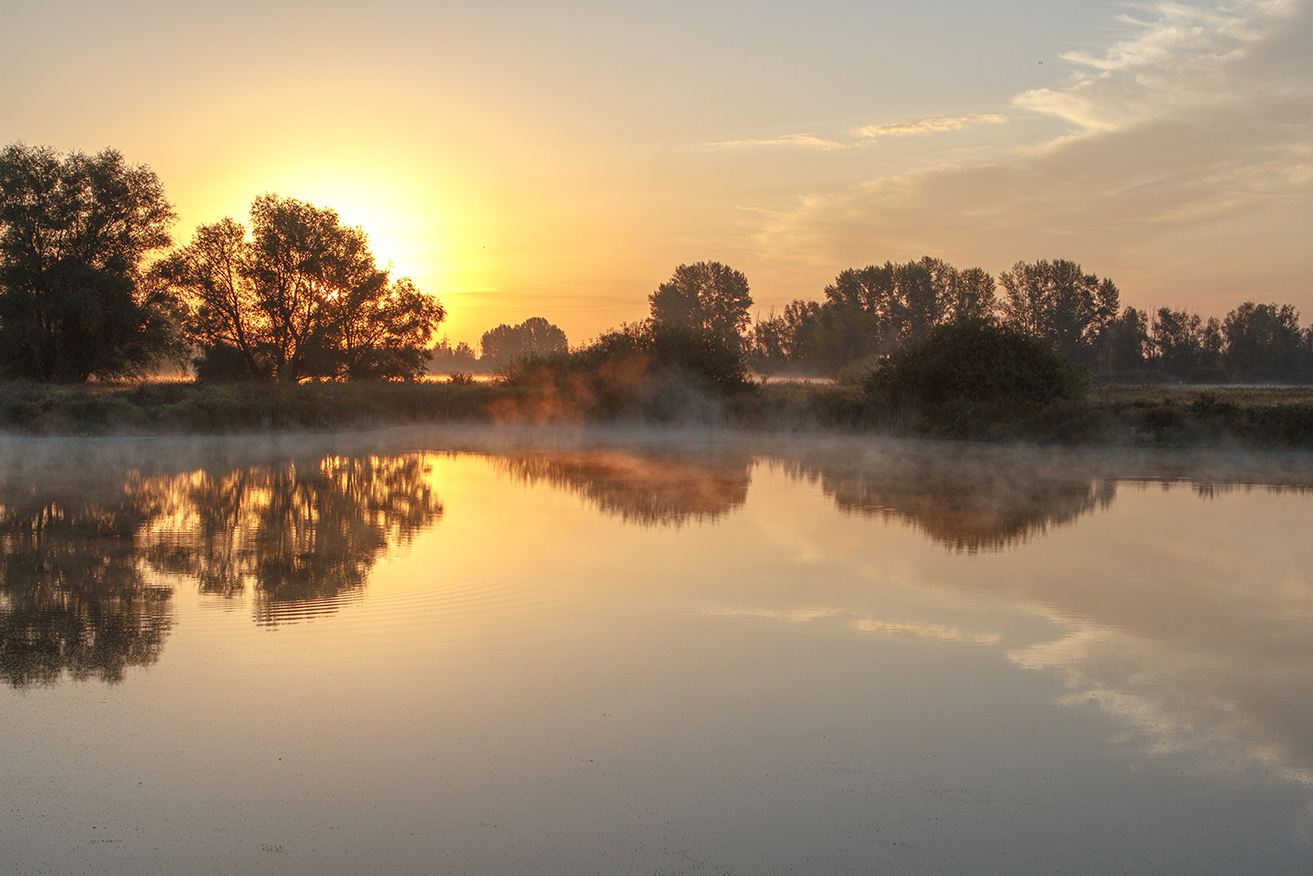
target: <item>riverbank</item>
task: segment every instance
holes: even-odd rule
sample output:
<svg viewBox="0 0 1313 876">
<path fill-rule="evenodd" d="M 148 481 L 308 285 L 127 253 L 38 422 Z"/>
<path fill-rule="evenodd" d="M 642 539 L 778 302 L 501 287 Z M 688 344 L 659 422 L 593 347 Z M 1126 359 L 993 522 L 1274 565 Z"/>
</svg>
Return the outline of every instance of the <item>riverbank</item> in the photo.
<svg viewBox="0 0 1313 876">
<path fill-rule="evenodd" d="M 708 425 L 771 431 L 826 430 L 991 441 L 1119 445 L 1313 447 L 1313 389 L 1302 387 L 1169 387 L 1099 386 L 1087 399 L 1024 407 L 955 402 L 930 410 L 895 409 L 875 404 L 857 387 L 778 382 L 726 394 L 689 393 L 685 403 L 654 416 L 637 411 L 623 419 L 658 424 Z M 397 425 L 472 423 L 519 425 L 598 422 L 600 417 L 576 404 L 567 405 L 550 389 L 481 383 L 378 383 L 252 384 L 206 385 L 187 383 L 56 386 L 20 383 L 0 384 L 0 429 L 13 433 L 50 435 L 183 434 L 372 428 Z"/>
</svg>

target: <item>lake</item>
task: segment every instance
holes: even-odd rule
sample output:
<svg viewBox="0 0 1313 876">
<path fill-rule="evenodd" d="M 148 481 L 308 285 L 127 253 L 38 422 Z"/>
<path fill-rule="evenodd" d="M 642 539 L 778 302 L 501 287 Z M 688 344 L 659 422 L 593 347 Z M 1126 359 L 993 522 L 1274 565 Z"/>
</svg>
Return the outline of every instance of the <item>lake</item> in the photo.
<svg viewBox="0 0 1313 876">
<path fill-rule="evenodd" d="M 612 874 L 939 873 L 1307 873 L 1313 854 L 1313 456 L 1019 448 L 862 438 L 609 430 L 501 431 L 469 428 L 241 438 L 0 439 L 0 731 L 8 744 L 0 770 L 0 872 L 21 874 L 438 873 Z"/>
</svg>

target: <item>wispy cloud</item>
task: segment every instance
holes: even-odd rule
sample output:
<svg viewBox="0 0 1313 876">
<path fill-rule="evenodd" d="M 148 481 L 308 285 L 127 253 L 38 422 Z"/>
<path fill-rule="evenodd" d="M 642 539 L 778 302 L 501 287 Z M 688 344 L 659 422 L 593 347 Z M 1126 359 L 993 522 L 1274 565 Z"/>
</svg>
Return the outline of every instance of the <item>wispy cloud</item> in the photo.
<svg viewBox="0 0 1313 876">
<path fill-rule="evenodd" d="M 1006 124 L 1008 120 L 1006 115 L 994 113 L 974 113 L 957 116 L 947 116 L 939 114 L 918 119 L 867 125 L 848 135 L 859 138 L 847 142 L 820 137 L 807 133 L 794 134 L 762 139 L 718 141 L 706 145 L 713 147 L 736 147 L 789 146 L 825 150 L 840 150 L 869 145 L 872 141 L 881 137 L 955 131 L 978 125 L 995 125 Z"/>
<path fill-rule="evenodd" d="M 978 125 L 995 125 L 1006 124 L 1008 120 L 1006 115 L 994 113 L 984 114 L 973 113 L 959 116 L 934 115 L 911 121 L 901 121 L 870 125 L 860 128 L 857 133 L 863 137 L 872 138 L 894 135 L 905 135 L 951 131 Z"/>
<path fill-rule="evenodd" d="M 723 141 L 706 144 L 712 147 L 746 147 L 769 146 L 790 146 L 814 149 L 829 150 L 850 148 L 853 144 L 846 144 L 833 140 L 822 138 L 809 134 L 794 134 L 766 139 L 742 140 Z"/>
<path fill-rule="evenodd" d="M 1174 117 L 1192 108 L 1213 107 L 1250 100 L 1291 83 L 1275 83 L 1246 73 L 1245 68 L 1263 59 L 1254 57 L 1256 49 L 1269 42 L 1301 12 L 1297 0 L 1251 0 L 1217 9 L 1164 1 L 1145 8 L 1154 15 L 1146 21 L 1123 15 L 1119 20 L 1133 32 L 1101 55 L 1078 52 L 1065 53 L 1062 58 L 1080 67 L 1062 88 L 1028 90 L 1012 98 L 1015 106 L 1064 119 L 1085 129 L 1100 131 L 1122 131 L 1133 125 L 1162 117 Z"/>
<path fill-rule="evenodd" d="M 1226 7 L 1161 3 L 1143 8 L 1143 20 L 1123 19 L 1124 36 L 1104 52 L 1069 55 L 1079 69 L 1062 86 L 1018 93 L 1012 104 L 1035 113 L 1012 117 L 1007 136 L 987 152 L 919 154 L 904 167 L 836 189 L 803 192 L 793 204 L 755 214 L 757 251 L 779 263 L 805 264 L 830 270 L 876 258 L 911 258 L 927 252 L 1005 267 L 1017 258 L 1074 257 L 1103 272 L 1117 271 L 1118 283 L 1131 294 L 1139 271 L 1143 281 L 1178 284 L 1179 291 L 1146 290 L 1149 295 L 1188 295 L 1195 307 L 1233 307 L 1261 275 L 1266 295 L 1307 296 L 1308 250 L 1297 218 L 1313 208 L 1313 69 L 1307 61 L 1313 34 L 1312 0 L 1245 0 Z M 1044 115 L 1071 125 L 1058 140 Z M 990 129 L 981 127 L 974 135 L 980 146 L 989 145 Z M 1254 264 L 1256 246 L 1273 258 Z"/>
<path fill-rule="evenodd" d="M 964 632 L 956 628 L 935 624 L 895 623 L 867 619 L 856 622 L 855 626 L 859 631 L 892 634 L 939 641 L 973 644 L 998 644 L 1001 640 L 1000 634 L 980 634 Z"/>
</svg>

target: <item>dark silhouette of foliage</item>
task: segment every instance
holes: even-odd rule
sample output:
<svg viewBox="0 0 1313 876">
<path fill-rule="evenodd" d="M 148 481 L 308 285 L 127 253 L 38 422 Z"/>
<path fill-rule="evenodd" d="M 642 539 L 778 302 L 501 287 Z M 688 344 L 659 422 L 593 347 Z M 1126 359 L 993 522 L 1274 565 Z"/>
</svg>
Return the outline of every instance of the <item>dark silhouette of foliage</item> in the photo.
<svg viewBox="0 0 1313 876">
<path fill-rule="evenodd" d="M 459 342 L 453 347 L 445 337 L 431 348 L 431 357 L 429 368 L 430 373 L 471 373 L 477 370 L 482 370 L 476 352 L 465 342 Z"/>
<path fill-rule="evenodd" d="M 899 404 L 910 404 L 916 407 L 932 407 L 955 401 L 1003 404 L 1042 404 L 1058 399 L 1076 399 L 1084 396 L 1089 390 L 1089 373 L 1032 335 L 996 321 L 972 319 L 937 327 L 923 338 L 901 348 L 879 362 L 866 378 L 864 387 L 871 395 Z"/>
<path fill-rule="evenodd" d="M 174 326 L 172 298 L 143 278 L 143 260 L 151 253 L 170 244 L 169 228 L 175 217 L 156 175 L 148 167 L 127 165 L 118 151 L 108 149 L 92 157 L 76 151 L 64 156 L 48 148 L 29 148 L 17 143 L 0 151 L 0 371 L 10 376 L 46 382 L 70 382 L 140 376 L 154 369 L 163 359 L 182 356 Z"/>
<path fill-rule="evenodd" d="M 960 319 L 980 318 L 989 315 L 994 306 L 994 280 L 984 269 L 973 268 L 962 271 L 941 260 L 925 256 L 920 261 L 844 270 L 826 288 L 824 303 L 796 300 L 779 315 L 773 315 L 754 329 L 754 363 L 774 372 L 805 364 L 824 374 L 836 374 L 842 369 L 861 365 L 872 357 L 921 337 L 934 326 Z"/>
<path fill-rule="evenodd" d="M 1256 304 L 1251 301 L 1243 304 L 1228 314 L 1221 327 L 1226 346 L 1222 358 L 1227 369 L 1237 378 L 1253 380 L 1273 380 L 1307 377 L 1313 368 L 1309 333 L 1300 329 L 1298 312 L 1292 305 Z"/>
<path fill-rule="evenodd" d="M 1097 365 L 1097 342 L 1119 310 L 1119 292 L 1111 280 L 1084 273 L 1079 264 L 1066 260 L 1040 261 L 1033 263 L 1018 262 L 999 278 L 1006 292 L 999 309 L 1004 321 L 1047 342 L 1057 351 L 1082 364 L 1093 367 Z"/>
<path fill-rule="evenodd" d="M 1111 371 L 1133 371 L 1144 368 L 1151 344 L 1148 317 L 1145 311 L 1127 307 L 1120 316 L 1110 320 L 1104 327 L 1097 341 L 1099 366 Z"/>
<path fill-rule="evenodd" d="M 446 313 L 437 299 L 421 292 L 409 278 L 390 278 L 388 270 L 377 268 L 364 230 L 342 224 L 335 211 L 267 193 L 252 204 L 250 230 L 229 218 L 198 228 L 191 244 L 175 252 L 155 271 L 162 281 L 177 291 L 187 307 L 186 327 L 189 338 L 202 352 L 196 364 L 200 378 L 219 380 L 252 379 L 294 382 L 304 379 L 415 379 L 426 371 L 429 358 L 428 342 Z"/>
<path fill-rule="evenodd" d="M 508 365 L 528 355 L 545 356 L 568 352 L 568 339 L 562 330 L 541 317 L 533 317 L 516 326 L 503 324 L 483 334 L 481 341 L 482 358 L 495 367 Z"/>
<path fill-rule="evenodd" d="M 741 350 L 746 344 L 745 333 L 750 322 L 749 310 L 752 304 L 749 284 L 744 274 L 718 262 L 698 262 L 691 265 L 683 264 L 677 266 L 670 280 L 662 284 L 649 297 L 652 323 L 659 326 L 679 326 L 706 331 L 718 337 L 727 346 Z"/>
</svg>

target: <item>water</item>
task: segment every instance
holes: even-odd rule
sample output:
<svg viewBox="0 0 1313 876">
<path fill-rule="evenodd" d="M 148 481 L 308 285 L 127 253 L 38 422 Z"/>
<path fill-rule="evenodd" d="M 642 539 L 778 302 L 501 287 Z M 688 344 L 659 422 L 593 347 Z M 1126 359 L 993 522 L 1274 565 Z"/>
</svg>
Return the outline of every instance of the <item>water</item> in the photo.
<svg viewBox="0 0 1313 876">
<path fill-rule="evenodd" d="M 0 471 L 0 734 L 0 873 L 945 873 L 1307 872 L 1313 847 L 1313 457 L 1047 451 L 851 439 L 452 430 L 240 439 L 4 440 Z"/>
</svg>

